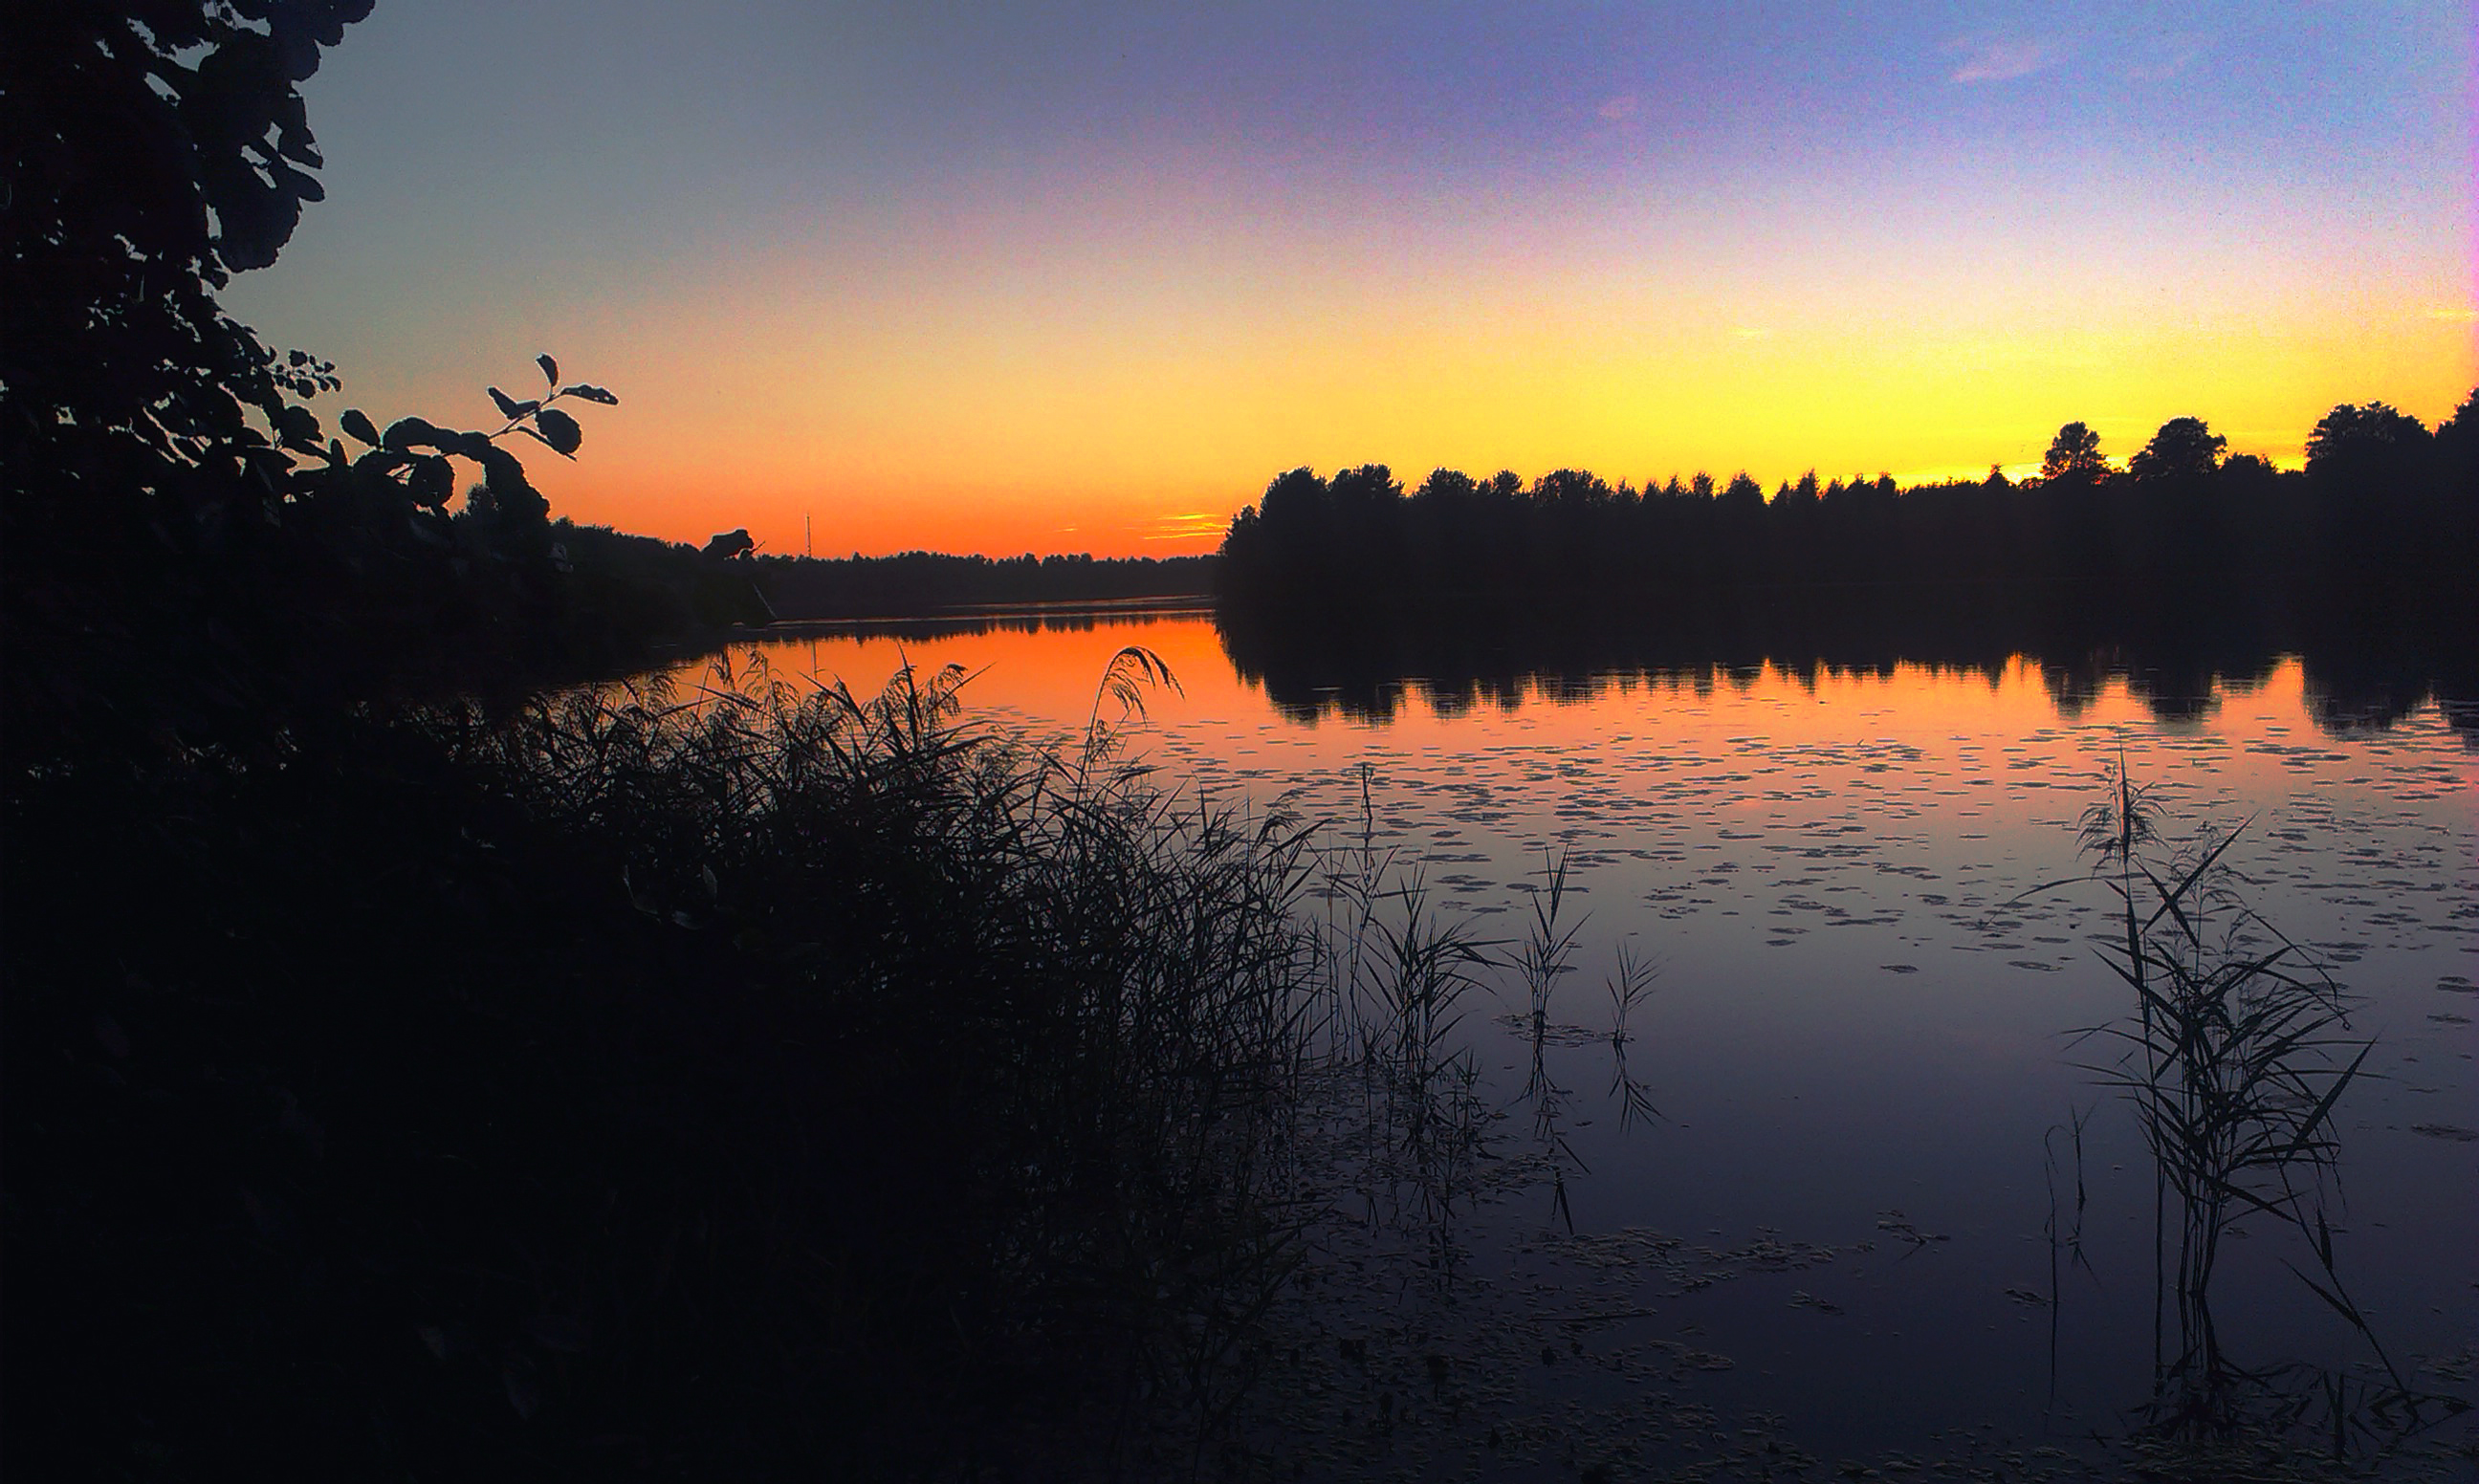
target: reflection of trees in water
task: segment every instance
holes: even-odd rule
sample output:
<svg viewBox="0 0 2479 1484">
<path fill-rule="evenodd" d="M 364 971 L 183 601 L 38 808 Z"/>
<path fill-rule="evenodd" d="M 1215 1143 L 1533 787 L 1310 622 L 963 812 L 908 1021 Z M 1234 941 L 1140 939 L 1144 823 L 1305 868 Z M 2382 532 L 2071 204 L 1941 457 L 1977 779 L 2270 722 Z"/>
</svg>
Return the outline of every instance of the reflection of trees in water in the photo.
<svg viewBox="0 0 2479 1484">
<path fill-rule="evenodd" d="M 1386 723 L 1413 699 L 1441 715 L 1589 702 L 1640 685 L 1691 688 L 1697 695 L 1751 687 L 1769 665 L 1813 686 L 1829 675 L 1890 678 L 1902 664 L 2000 680 L 2018 657 L 2034 666 L 2061 717 L 2073 721 L 2118 681 L 2163 722 L 2195 722 L 2210 714 L 2221 690 L 2260 686 L 2291 655 L 2303 663 L 2309 708 L 2320 727 L 2336 734 L 2385 729 L 2433 700 L 2465 741 L 2479 747 L 2479 661 L 2454 623 L 2412 615 L 2133 614 L 2078 610 L 2070 595 L 2045 594 L 2046 612 L 2020 595 L 1960 591 L 1939 595 L 1892 592 L 1716 597 L 1706 605 L 1660 610 L 1408 608 L 1314 624 L 1228 605 L 1216 612 L 1216 629 L 1235 669 L 1294 721 L 1331 714 Z"/>
<path fill-rule="evenodd" d="M 1170 617 L 1190 617 L 1203 611 L 1199 605 L 1133 602 L 1116 604 L 1077 604 L 936 617 L 819 620 L 775 626 L 767 636 L 814 636 L 889 638 L 906 643 L 991 634 L 1088 633 L 1104 629 L 1143 627 Z"/>
</svg>

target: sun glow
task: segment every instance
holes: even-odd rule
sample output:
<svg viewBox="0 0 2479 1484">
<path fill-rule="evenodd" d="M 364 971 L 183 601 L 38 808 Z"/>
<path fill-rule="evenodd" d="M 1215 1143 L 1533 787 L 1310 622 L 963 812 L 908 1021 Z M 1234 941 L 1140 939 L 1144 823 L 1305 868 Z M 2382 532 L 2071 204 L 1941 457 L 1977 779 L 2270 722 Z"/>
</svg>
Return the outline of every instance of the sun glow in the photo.
<svg viewBox="0 0 2479 1484">
<path fill-rule="evenodd" d="M 374 416 L 481 406 L 479 384 L 547 348 L 625 398 L 591 423 L 582 461 L 538 472 L 561 513 L 684 540 L 747 525 L 768 550 L 864 550 L 1171 552 L 1211 550 L 1224 521 L 1284 469 L 1386 462 L 1409 484 L 1440 465 L 1478 473 L 1587 468 L 1617 483 L 1745 469 L 1760 479 L 2025 467 L 2065 421 L 2089 422 L 2120 460 L 2170 417 L 2203 416 L 2239 450 L 2293 463 L 2314 420 L 2338 402 L 2382 399 L 2435 423 L 2476 381 L 2466 16 L 2452 7 L 2287 19 L 2278 51 L 2185 35 L 2173 65 L 2150 55 L 2085 76 L 2065 35 L 1965 37 L 1898 8 L 1758 47 L 1744 23 L 1674 15 L 1669 45 L 1527 20 L 1453 45 L 1382 6 L 1360 41 L 1238 19 L 1131 33 L 1129 58 L 1091 56 L 1035 27 L 999 27 L 1042 65 L 940 22 L 786 43 L 786 59 L 734 52 L 725 75 L 752 116 L 701 115 L 523 192 L 481 170 L 490 130 L 437 161 L 411 153 L 438 112 L 422 40 L 463 60 L 454 28 L 426 14 L 380 13 L 405 35 L 344 48 L 314 85 L 334 184 L 276 269 L 243 276 L 232 299 L 272 341 L 332 354 Z M 524 108 L 522 68 L 493 63 L 471 85 Z M 746 176 L 665 168 L 751 151 Z M 1450 64 L 1470 90 L 1428 86 Z"/>
</svg>

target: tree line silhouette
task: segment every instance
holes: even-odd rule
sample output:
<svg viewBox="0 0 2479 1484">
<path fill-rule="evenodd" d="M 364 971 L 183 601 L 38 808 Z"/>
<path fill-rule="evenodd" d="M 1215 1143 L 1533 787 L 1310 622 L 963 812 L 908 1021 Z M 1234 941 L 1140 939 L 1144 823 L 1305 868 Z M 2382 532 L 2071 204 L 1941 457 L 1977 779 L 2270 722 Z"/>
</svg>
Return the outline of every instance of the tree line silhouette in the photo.
<svg viewBox="0 0 2479 1484">
<path fill-rule="evenodd" d="M 774 556 L 756 557 L 757 579 L 778 617 L 786 621 L 928 616 L 958 608 L 1064 602 L 1105 602 L 1155 598 L 1204 597 L 1212 592 L 1216 558 L 1208 555 L 1157 558 L 1096 558 L 1088 554 L 1025 555 L 1000 558 L 915 550 L 887 556 L 825 559 Z"/>
<path fill-rule="evenodd" d="M 1483 478 L 1442 467 L 1408 493 L 1386 465 L 1363 465 L 1323 477 L 1303 467 L 1278 475 L 1226 530 L 1219 579 L 1226 605 L 1257 622 L 1281 622 L 1397 606 L 1493 601 L 1659 610 L 1728 590 L 1861 584 L 1909 586 L 2061 584 L 2119 592 L 2278 580 L 2356 588 L 2433 584 L 2466 592 L 2479 561 L 2479 420 L 2469 399 L 2437 431 L 2381 402 L 2336 407 L 2315 425 L 2303 473 L 2282 472 L 2256 455 L 2225 455 L 2226 442 L 2198 418 L 2174 418 L 2118 470 L 2083 422 L 2061 427 L 2037 476 L 2015 482 L 1993 466 L 1986 478 L 1899 486 L 1890 474 L 1784 480 L 1770 496 L 1744 471 L 1723 482 L 1704 473 L 1641 488 L 1565 468 L 1525 483 L 1510 471 Z"/>
</svg>

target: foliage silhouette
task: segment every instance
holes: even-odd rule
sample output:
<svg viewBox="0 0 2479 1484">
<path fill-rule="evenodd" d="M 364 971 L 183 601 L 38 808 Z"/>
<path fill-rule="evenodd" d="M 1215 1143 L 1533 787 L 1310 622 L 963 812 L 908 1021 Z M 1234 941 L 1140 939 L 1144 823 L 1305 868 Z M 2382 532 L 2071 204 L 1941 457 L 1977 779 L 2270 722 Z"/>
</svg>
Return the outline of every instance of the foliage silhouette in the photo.
<svg viewBox="0 0 2479 1484">
<path fill-rule="evenodd" d="M 2108 462 L 2100 452 L 2100 436 L 2083 422 L 2074 422 L 2062 425 L 2046 451 L 2041 472 L 2042 477 L 2048 479 L 2094 479 L 2106 476 L 2109 472 Z"/>
<path fill-rule="evenodd" d="M 2176 418 L 2162 424 L 2151 441 L 2129 461 L 2129 473 L 2140 480 L 2178 477 L 2207 477 L 2217 471 L 2227 446 L 2226 438 L 2212 433 L 2203 419 Z"/>
<path fill-rule="evenodd" d="M 0 204 L 0 601 L 9 637 L 0 695 L 13 720 L 5 744 L 14 764 L 167 744 L 268 748 L 296 714 L 343 701 L 594 669 L 643 655 L 648 617 L 716 605 L 672 598 L 615 573 L 587 571 L 549 528 L 547 505 L 509 445 L 524 441 L 573 458 L 584 439 L 574 406 L 618 399 L 593 383 L 565 383 L 547 355 L 539 392 L 489 391 L 499 421 L 479 430 L 405 417 L 381 429 L 359 409 L 343 412 L 331 432 L 309 403 L 340 389 L 333 366 L 297 349 L 277 354 L 217 304 L 233 273 L 271 264 L 321 187 L 300 88 L 369 0 L 156 0 L 126 9 L 13 4 L 0 61 L 0 115 L 11 142 Z M 459 511 L 448 513 L 460 478 L 479 475 Z"/>
<path fill-rule="evenodd" d="M 546 698 L 500 721 L 467 706 L 332 719 L 284 765 L 81 772 L 16 793 L 7 862 L 6 1240 L 13 1271 L 43 1273 L 8 1306 L 6 1436 L 12 1471 L 46 1476 L 543 1477 L 1045 1474 L 1158 1446 L 1140 1400 L 1201 1407 L 1252 1302 L 1285 1270 L 1282 1117 L 1316 952 L 1290 912 L 1309 868 L 1295 829 L 1178 806 L 1106 761 L 1107 717 L 1083 753 L 1034 752 L 958 718 L 956 674 L 901 675 L 877 698 L 723 670 L 695 692 L 618 687 Z"/>
<path fill-rule="evenodd" d="M 281 470 L 276 447 L 316 448 L 316 437 L 287 412 L 288 398 L 332 389 L 331 369 L 297 353 L 279 359 L 214 302 L 233 272 L 274 262 L 304 204 L 323 195 L 313 171 L 321 165 L 297 89 L 347 25 L 368 15 L 370 0 L 239 0 L 233 5 L 169 3 L 126 7 L 11 5 L 0 108 L 12 144 L 0 208 L 9 250 L 0 262 L 0 372 L 13 411 L 6 429 L 13 478 L 54 499 L 118 500 L 145 475 L 188 470 L 198 477 L 158 496 L 213 503 L 242 499 L 247 486 L 215 477 L 193 451 L 201 440 L 259 470 Z"/>
</svg>

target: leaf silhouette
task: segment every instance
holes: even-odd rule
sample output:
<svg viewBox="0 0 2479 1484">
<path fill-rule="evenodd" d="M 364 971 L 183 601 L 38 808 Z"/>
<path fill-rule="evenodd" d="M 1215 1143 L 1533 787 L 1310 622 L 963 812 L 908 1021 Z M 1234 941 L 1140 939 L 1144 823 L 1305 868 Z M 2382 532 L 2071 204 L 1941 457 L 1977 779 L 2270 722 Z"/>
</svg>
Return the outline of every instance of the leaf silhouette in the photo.
<svg viewBox="0 0 2479 1484">
<path fill-rule="evenodd" d="M 535 422 L 543 441 L 562 455 L 571 457 L 581 444 L 582 432 L 578 423 L 571 417 L 554 409 L 544 409 L 536 415 Z"/>
<path fill-rule="evenodd" d="M 444 505 L 453 492 L 453 471 L 446 458 L 434 455 L 419 457 L 414 463 L 410 486 L 415 500 L 423 506 L 435 509 Z"/>
<path fill-rule="evenodd" d="M 384 447 L 392 450 L 401 451 L 420 447 L 442 448 L 448 435 L 425 420 L 418 417 L 408 417 L 392 423 L 382 440 Z"/>
</svg>

